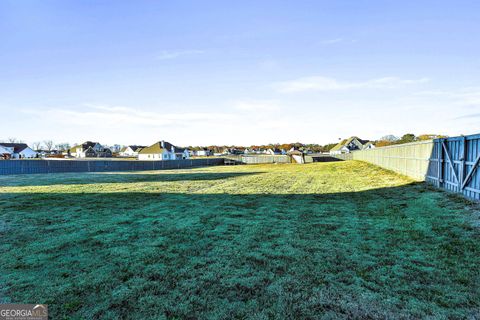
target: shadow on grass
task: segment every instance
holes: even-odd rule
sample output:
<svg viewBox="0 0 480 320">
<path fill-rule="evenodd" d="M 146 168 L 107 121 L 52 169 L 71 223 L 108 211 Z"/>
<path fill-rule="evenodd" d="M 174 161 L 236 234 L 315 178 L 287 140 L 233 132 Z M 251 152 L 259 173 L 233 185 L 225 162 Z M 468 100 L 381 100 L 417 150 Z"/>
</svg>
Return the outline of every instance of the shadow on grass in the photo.
<svg viewBox="0 0 480 320">
<path fill-rule="evenodd" d="M 351 193 L 323 194 L 200 194 L 164 193 L 0 194 L 0 208 L 2 221 L 0 252 L 6 259 L 0 260 L 0 292 L 14 302 L 48 303 L 53 318 L 71 317 L 108 319 L 187 318 L 220 319 L 249 317 L 286 319 L 327 317 L 352 318 L 459 318 L 478 315 L 474 313 L 480 306 L 479 276 L 480 254 L 480 238 L 478 230 L 465 223 L 463 202 L 417 183 L 404 186 Z"/>
<path fill-rule="evenodd" d="M 264 172 L 237 172 L 215 173 L 169 173 L 165 170 L 160 173 L 141 174 L 135 173 L 120 173 L 116 172 L 112 173 L 73 173 L 33 175 L 25 176 L 27 175 L 6 176 L 0 178 L 0 182 L 2 186 L 37 186 L 60 185 L 80 184 L 119 183 L 157 182 L 160 181 L 172 182 L 179 181 L 185 181 L 218 180 L 234 178 L 242 176 L 246 176 L 262 174 Z M 87 178 L 91 175 L 91 179 Z"/>
</svg>

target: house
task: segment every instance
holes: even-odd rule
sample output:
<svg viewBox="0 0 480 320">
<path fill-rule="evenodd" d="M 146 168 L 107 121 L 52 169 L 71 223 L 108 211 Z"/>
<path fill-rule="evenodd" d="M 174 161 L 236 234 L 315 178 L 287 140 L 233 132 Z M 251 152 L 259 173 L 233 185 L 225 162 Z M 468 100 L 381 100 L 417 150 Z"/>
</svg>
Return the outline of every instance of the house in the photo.
<svg viewBox="0 0 480 320">
<path fill-rule="evenodd" d="M 100 158 L 112 157 L 112 153 L 110 149 L 103 147 L 100 143 L 96 142 L 87 141 L 79 145 L 73 147 L 69 149 L 68 154 L 73 157 L 80 158 L 85 158 L 102 157 Z"/>
<path fill-rule="evenodd" d="M 281 155 L 286 154 L 285 150 L 281 150 L 277 148 L 271 148 L 269 149 L 265 152 L 265 153 L 269 155 Z"/>
<path fill-rule="evenodd" d="M 147 146 L 129 145 L 131 146 L 126 146 L 121 149 L 119 153 L 120 156 L 123 157 L 137 157 L 140 150 L 146 147 Z"/>
<path fill-rule="evenodd" d="M 339 143 L 330 150 L 330 154 L 334 155 L 335 154 L 349 153 L 352 151 L 370 149 L 376 147 L 368 140 L 364 140 L 360 139 L 354 136 L 348 139 L 345 139 Z"/>
<path fill-rule="evenodd" d="M 365 144 L 364 145 L 363 150 L 371 149 L 375 148 L 375 145 L 371 142 L 370 141 Z"/>
<path fill-rule="evenodd" d="M 226 148 L 223 150 L 223 154 L 226 155 L 239 155 L 244 154 L 245 150 L 244 149 L 230 148 Z"/>
<path fill-rule="evenodd" d="M 212 150 L 211 150 L 207 148 L 202 148 L 202 149 L 195 151 L 195 155 L 198 156 L 211 156 L 213 154 Z"/>
<path fill-rule="evenodd" d="M 3 154 L 3 156 L 0 155 L 0 156 L 4 158 L 21 159 L 35 158 L 37 157 L 37 153 L 29 147 L 28 146 L 27 144 L 23 143 L 0 143 L 0 154 Z"/>
<path fill-rule="evenodd" d="M 148 147 L 141 149 L 138 154 L 138 160 L 168 160 L 189 159 L 190 155 L 187 148 L 180 148 L 175 146 L 168 142 L 162 140 Z"/>
</svg>

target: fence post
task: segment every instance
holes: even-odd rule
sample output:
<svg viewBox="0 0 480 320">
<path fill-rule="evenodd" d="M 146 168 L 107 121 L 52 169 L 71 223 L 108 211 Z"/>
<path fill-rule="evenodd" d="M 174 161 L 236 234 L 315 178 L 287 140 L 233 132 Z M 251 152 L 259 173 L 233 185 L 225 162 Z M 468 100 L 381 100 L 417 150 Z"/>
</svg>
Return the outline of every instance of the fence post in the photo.
<svg viewBox="0 0 480 320">
<path fill-rule="evenodd" d="M 441 145 L 442 143 L 442 139 L 440 139 L 436 141 L 436 144 L 438 156 L 438 187 L 441 187 L 441 185 L 443 181 L 443 149 Z"/>
<path fill-rule="evenodd" d="M 466 168 L 466 161 L 468 153 L 467 146 L 467 141 L 465 135 L 462 140 L 463 148 L 463 152 L 461 160 L 459 180 L 459 185 L 460 193 L 462 190 L 462 185 L 465 178 Z"/>
</svg>

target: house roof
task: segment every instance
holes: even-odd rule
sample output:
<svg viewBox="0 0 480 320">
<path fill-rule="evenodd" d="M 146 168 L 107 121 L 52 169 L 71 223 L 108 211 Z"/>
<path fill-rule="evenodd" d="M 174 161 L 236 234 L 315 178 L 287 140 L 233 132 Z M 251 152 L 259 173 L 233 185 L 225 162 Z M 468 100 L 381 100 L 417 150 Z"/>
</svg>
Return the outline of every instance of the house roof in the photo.
<svg viewBox="0 0 480 320">
<path fill-rule="evenodd" d="M 173 152 L 172 151 L 172 146 L 173 148 L 174 153 L 183 153 L 186 148 L 183 148 L 177 147 L 170 143 L 165 141 L 159 141 L 148 147 L 141 148 L 139 151 L 139 154 L 156 154 L 163 153 L 163 151 Z M 163 142 L 163 146 L 162 148 L 162 144 Z"/>
<path fill-rule="evenodd" d="M 130 146 L 125 146 L 119 151 L 121 152 L 125 152 L 129 147 L 133 152 L 137 152 L 146 147 L 147 146 L 132 145 L 128 145 Z"/>
<path fill-rule="evenodd" d="M 82 148 L 84 150 L 89 149 L 87 148 L 91 147 L 93 148 L 96 144 L 100 144 L 97 142 L 87 141 L 83 143 L 72 147 L 69 151 L 72 152 L 76 152 L 77 147 L 78 148 Z"/>
<path fill-rule="evenodd" d="M 139 154 L 156 154 L 163 153 L 164 149 L 165 150 L 167 149 L 163 148 L 162 149 L 161 142 L 157 142 L 152 145 L 144 148 L 139 151 Z"/>
<path fill-rule="evenodd" d="M 132 145 L 128 146 L 135 152 L 139 151 L 139 150 L 144 148 L 147 146 Z"/>
<path fill-rule="evenodd" d="M 18 153 L 22 151 L 27 148 L 28 148 L 28 145 L 24 143 L 0 143 L 0 146 L 2 146 L 10 148 L 14 147 L 14 153 Z"/>
<path fill-rule="evenodd" d="M 270 148 L 266 151 L 270 151 L 270 150 L 275 153 L 280 153 L 283 151 L 277 148 Z"/>
<path fill-rule="evenodd" d="M 358 137 L 354 136 L 343 140 L 331 149 L 330 151 L 338 151 L 342 149 L 342 147 L 349 145 L 352 141 L 357 140 L 362 146 L 369 142 L 369 140 L 367 140 L 359 139 Z"/>
</svg>

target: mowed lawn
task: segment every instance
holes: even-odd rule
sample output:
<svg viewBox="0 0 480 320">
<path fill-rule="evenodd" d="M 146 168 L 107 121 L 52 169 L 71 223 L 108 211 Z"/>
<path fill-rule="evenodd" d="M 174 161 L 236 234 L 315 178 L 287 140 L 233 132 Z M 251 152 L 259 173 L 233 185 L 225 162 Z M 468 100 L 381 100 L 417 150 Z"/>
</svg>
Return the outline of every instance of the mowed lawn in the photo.
<svg viewBox="0 0 480 320">
<path fill-rule="evenodd" d="M 462 199 L 362 162 L 348 161 L 300 165 L 269 165 L 231 166 L 169 171 L 15 176 L 0 176 L 0 302 L 47 303 L 52 319 L 247 319 L 418 318 L 480 318 L 480 225 L 476 206 Z"/>
</svg>

